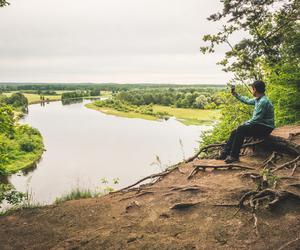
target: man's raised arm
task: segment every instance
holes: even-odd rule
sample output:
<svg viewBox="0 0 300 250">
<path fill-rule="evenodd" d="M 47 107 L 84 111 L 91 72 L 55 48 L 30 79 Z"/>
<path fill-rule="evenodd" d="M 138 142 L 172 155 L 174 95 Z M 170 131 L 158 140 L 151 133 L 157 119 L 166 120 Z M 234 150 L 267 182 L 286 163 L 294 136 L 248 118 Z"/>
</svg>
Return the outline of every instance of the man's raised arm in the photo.
<svg viewBox="0 0 300 250">
<path fill-rule="evenodd" d="M 255 98 L 247 98 L 249 97 L 239 95 L 235 90 L 235 88 L 232 88 L 232 95 L 236 97 L 237 99 L 243 103 L 250 105 L 255 105 Z"/>
</svg>

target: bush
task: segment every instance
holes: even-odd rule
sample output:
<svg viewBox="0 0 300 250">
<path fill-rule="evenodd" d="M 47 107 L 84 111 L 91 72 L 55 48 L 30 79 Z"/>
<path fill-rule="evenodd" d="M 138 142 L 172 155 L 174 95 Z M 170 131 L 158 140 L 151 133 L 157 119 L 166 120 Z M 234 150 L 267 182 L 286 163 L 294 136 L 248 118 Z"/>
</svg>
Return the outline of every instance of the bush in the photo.
<svg viewBox="0 0 300 250">
<path fill-rule="evenodd" d="M 31 152 L 35 150 L 36 146 L 34 142 L 29 139 L 27 139 L 23 141 L 20 144 L 20 149 L 23 151 L 27 152 Z"/>
<path fill-rule="evenodd" d="M 221 142 L 225 140 L 229 137 L 231 131 L 236 128 L 250 118 L 252 113 L 253 106 L 247 105 L 240 102 L 227 91 L 220 94 L 220 96 L 223 100 L 224 104 L 220 105 L 221 111 L 222 116 L 219 123 L 215 125 L 212 131 L 208 131 L 203 135 L 202 140 L 201 146 L 204 146 L 210 144 Z M 246 89 L 241 86 L 237 86 L 237 92 L 245 96 L 249 95 Z"/>
<path fill-rule="evenodd" d="M 0 183 L 0 208 L 3 201 L 5 201 L 9 204 L 14 205 L 16 205 L 22 202 L 26 195 L 26 194 L 23 193 L 15 190 L 15 189 L 12 185 L 8 184 L 4 184 Z"/>
</svg>

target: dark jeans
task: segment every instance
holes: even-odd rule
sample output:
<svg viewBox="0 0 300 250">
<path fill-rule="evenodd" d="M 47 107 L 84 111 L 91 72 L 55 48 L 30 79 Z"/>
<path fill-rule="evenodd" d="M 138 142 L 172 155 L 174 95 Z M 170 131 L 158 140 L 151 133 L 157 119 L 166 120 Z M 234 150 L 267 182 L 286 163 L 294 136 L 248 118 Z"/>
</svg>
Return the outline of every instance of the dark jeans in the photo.
<svg viewBox="0 0 300 250">
<path fill-rule="evenodd" d="M 264 137 L 268 135 L 272 132 L 273 128 L 264 125 L 258 124 L 252 124 L 250 125 L 242 125 L 240 126 L 236 129 L 232 131 L 229 140 L 228 140 L 224 149 L 226 155 L 230 155 L 233 157 L 239 157 L 240 149 L 243 144 L 245 137 Z"/>
</svg>

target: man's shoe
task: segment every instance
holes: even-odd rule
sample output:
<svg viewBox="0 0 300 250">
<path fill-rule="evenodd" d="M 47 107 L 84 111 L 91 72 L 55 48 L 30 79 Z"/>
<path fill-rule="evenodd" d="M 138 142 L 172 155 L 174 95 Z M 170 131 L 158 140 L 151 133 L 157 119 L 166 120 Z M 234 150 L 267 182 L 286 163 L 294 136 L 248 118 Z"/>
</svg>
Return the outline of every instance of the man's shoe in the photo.
<svg viewBox="0 0 300 250">
<path fill-rule="evenodd" d="M 228 154 L 226 152 L 222 151 L 220 155 L 214 158 L 217 160 L 225 160 Z"/>
<path fill-rule="evenodd" d="M 239 161 L 239 157 L 234 157 L 229 155 L 229 156 L 226 157 L 225 162 L 226 163 L 228 164 L 231 163 Z"/>
</svg>

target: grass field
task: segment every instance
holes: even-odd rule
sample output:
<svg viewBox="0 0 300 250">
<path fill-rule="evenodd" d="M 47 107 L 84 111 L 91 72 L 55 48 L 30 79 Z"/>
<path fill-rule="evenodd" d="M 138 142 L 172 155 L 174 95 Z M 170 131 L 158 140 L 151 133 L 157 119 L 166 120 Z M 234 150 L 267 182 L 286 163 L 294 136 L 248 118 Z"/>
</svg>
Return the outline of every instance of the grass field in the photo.
<svg viewBox="0 0 300 250">
<path fill-rule="evenodd" d="M 35 94 L 23 93 L 28 100 L 29 104 L 40 103 L 41 101 L 40 96 L 39 94 Z M 69 92 L 71 91 L 56 91 L 57 95 L 44 95 L 46 102 L 47 100 L 52 101 L 57 101 L 61 100 L 61 97 L 62 93 Z M 101 96 L 106 97 L 110 97 L 111 95 L 111 91 L 101 91 Z M 3 94 L 9 97 L 10 96 L 16 92 L 5 92 Z M 86 98 L 88 98 L 87 96 Z"/>
<path fill-rule="evenodd" d="M 219 110 L 209 110 L 191 109 L 175 108 L 167 106 L 153 105 L 153 112 L 167 112 L 171 116 L 175 117 L 179 121 L 186 125 L 197 125 L 210 124 L 215 121 L 219 119 L 221 115 Z M 158 120 L 158 118 L 154 116 L 148 115 L 132 112 L 126 112 L 118 111 L 112 108 L 103 107 L 99 107 L 91 103 L 86 105 L 86 107 L 102 112 L 106 114 L 130 118 L 137 118 L 149 120 Z"/>
<path fill-rule="evenodd" d="M 218 110 L 209 110 L 195 109 L 175 108 L 168 106 L 154 105 L 152 109 L 156 112 L 166 112 L 172 116 L 177 117 L 175 118 L 186 125 L 198 125 L 206 123 L 211 123 L 212 121 L 219 120 L 221 116 L 220 111 Z"/>
<path fill-rule="evenodd" d="M 157 120 L 157 118 L 155 116 L 147 115 L 142 114 L 133 112 L 124 112 L 116 110 L 112 108 L 103 107 L 99 107 L 93 104 L 94 103 L 90 103 L 85 105 L 88 108 L 96 110 L 104 113 L 109 115 L 113 115 L 121 117 L 132 118 L 137 118 L 149 120 Z"/>
<path fill-rule="evenodd" d="M 28 100 L 29 104 L 32 104 L 41 102 L 40 97 L 41 96 L 37 94 L 33 94 L 23 93 L 24 95 Z M 45 95 L 45 100 L 49 99 L 47 100 L 51 101 L 56 101 L 61 100 L 61 95 Z M 3 94 L 7 96 L 8 96 L 8 97 L 12 95 L 14 92 L 7 92 Z"/>
</svg>

